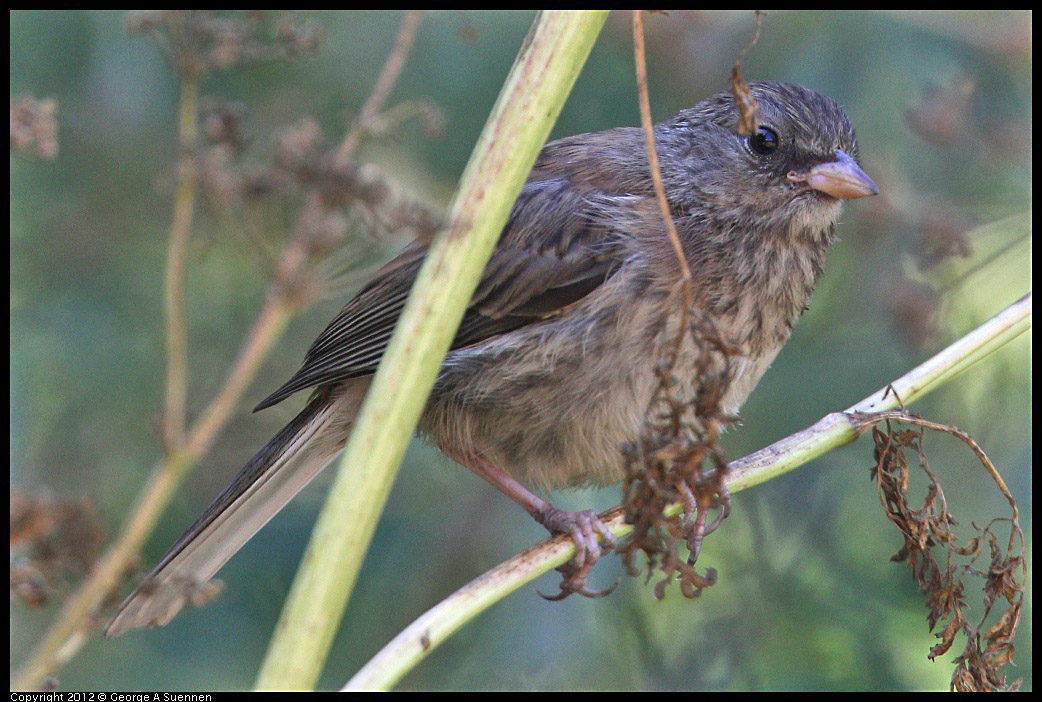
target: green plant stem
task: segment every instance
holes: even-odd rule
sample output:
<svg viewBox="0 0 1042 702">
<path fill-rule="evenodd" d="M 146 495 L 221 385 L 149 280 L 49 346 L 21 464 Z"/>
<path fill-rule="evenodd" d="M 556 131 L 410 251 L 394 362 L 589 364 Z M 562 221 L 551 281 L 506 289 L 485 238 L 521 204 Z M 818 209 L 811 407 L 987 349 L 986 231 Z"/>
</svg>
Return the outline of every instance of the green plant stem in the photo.
<svg viewBox="0 0 1042 702">
<path fill-rule="evenodd" d="M 832 413 L 810 427 L 729 464 L 727 482 L 730 492 L 736 492 L 760 484 L 805 464 L 831 450 L 851 443 L 859 437 L 873 413 L 885 412 L 918 400 L 1032 327 L 1032 295 L 1029 293 L 1008 308 L 911 371 L 845 411 Z M 569 536 L 558 536 L 532 547 L 473 580 L 418 618 L 390 642 L 348 681 L 342 691 L 389 690 L 431 652 L 465 624 L 501 599 L 569 560 L 574 554 L 574 545 Z M 599 515 L 606 527 L 619 538 L 628 535 L 634 527 L 625 523 L 621 505 Z M 682 505 L 676 503 L 664 512 L 668 517 L 682 512 Z"/>
<path fill-rule="evenodd" d="M 398 467 L 434 383 L 434 379 L 511 208 L 607 16 L 607 11 L 549 11 L 540 13 L 524 43 L 464 173 L 450 209 L 447 227 L 434 241 L 374 379 L 340 463 L 338 473 L 314 531 L 256 682 L 257 689 L 314 689 Z"/>
</svg>

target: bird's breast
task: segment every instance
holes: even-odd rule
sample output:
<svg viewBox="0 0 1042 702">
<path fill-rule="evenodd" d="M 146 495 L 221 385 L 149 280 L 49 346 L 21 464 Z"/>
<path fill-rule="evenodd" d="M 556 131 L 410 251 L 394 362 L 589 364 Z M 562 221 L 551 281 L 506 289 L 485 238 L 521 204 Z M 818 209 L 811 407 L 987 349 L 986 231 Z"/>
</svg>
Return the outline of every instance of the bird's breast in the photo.
<svg viewBox="0 0 1042 702">
<path fill-rule="evenodd" d="M 655 278 L 653 267 L 632 260 L 612 278 L 565 313 L 448 354 L 421 422 L 421 431 L 452 456 L 480 455 L 527 484 L 546 490 L 564 486 L 616 483 L 624 477 L 621 446 L 639 437 L 658 382 L 654 367 L 679 333 L 679 296 L 671 293 L 673 285 Z M 723 414 L 735 415 L 785 343 L 808 298 L 821 264 L 810 254 L 780 247 L 763 249 L 755 266 L 695 270 L 693 332 L 686 335 L 675 371 L 678 399 L 693 401 L 714 366 L 700 361 L 721 347 L 706 340 L 718 339 L 727 350 L 725 388 L 720 405 Z"/>
</svg>

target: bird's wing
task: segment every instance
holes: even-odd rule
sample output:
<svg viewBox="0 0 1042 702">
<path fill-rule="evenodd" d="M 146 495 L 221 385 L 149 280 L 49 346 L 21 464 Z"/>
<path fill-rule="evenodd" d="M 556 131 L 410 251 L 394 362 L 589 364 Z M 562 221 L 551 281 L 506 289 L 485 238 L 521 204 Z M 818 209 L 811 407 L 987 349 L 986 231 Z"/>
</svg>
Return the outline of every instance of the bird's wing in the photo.
<svg viewBox="0 0 1042 702">
<path fill-rule="evenodd" d="M 612 193 L 576 183 L 565 174 L 537 170 L 524 187 L 466 311 L 451 348 L 465 347 L 551 316 L 588 295 L 612 275 L 619 264 L 620 240 L 604 211 L 608 203 L 624 204 L 635 196 Z M 351 300 L 313 343 L 300 370 L 290 380 L 258 405 L 255 411 L 274 405 L 295 392 L 373 373 L 386 347 L 426 253 L 425 245 L 412 244 L 389 263 Z"/>
</svg>

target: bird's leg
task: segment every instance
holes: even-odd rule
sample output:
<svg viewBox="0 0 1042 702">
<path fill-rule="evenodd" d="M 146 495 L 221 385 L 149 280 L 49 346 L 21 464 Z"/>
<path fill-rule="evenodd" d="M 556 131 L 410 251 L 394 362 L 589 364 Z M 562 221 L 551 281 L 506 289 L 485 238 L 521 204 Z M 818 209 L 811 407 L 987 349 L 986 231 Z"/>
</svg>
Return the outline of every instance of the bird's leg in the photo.
<svg viewBox="0 0 1042 702">
<path fill-rule="evenodd" d="M 452 457 L 473 472 L 486 480 L 525 509 L 536 521 L 553 533 L 570 534 L 577 552 L 571 562 L 557 569 L 564 574 L 560 593 L 545 599 L 560 600 L 575 592 L 588 597 L 602 597 L 611 593 L 617 584 L 605 590 L 599 591 L 586 588 L 586 577 L 601 555 L 612 550 L 616 543 L 615 537 L 593 510 L 570 512 L 560 510 L 533 494 L 509 474 L 480 455 L 469 454 L 465 457 L 452 453 Z"/>
</svg>

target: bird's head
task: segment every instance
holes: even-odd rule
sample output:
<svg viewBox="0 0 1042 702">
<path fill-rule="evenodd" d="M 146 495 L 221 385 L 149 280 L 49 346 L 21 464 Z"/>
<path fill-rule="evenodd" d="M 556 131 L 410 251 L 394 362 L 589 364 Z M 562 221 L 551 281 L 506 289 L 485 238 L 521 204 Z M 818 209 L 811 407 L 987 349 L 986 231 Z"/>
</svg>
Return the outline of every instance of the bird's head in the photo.
<svg viewBox="0 0 1042 702">
<path fill-rule="evenodd" d="M 858 147 L 855 132 L 842 108 L 834 100 L 797 85 L 764 81 L 750 86 L 759 108 L 757 130 L 748 136 L 738 133 L 739 116 L 733 95 L 727 91 L 714 96 L 658 126 L 657 138 L 671 158 L 662 158 L 667 190 L 680 208 L 737 229 L 792 234 L 819 234 L 831 229 L 840 211 L 842 201 L 878 194 L 878 188 L 857 163 Z"/>
</svg>

